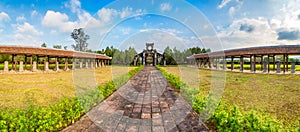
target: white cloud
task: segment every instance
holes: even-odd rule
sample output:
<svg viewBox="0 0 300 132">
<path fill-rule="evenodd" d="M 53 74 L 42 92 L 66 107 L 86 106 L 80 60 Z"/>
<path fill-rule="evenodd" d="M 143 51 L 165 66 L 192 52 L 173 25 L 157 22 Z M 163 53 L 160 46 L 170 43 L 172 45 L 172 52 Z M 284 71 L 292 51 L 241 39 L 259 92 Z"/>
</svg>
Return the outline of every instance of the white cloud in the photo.
<svg viewBox="0 0 300 132">
<path fill-rule="evenodd" d="M 163 11 L 169 11 L 173 8 L 172 7 L 169 3 L 164 3 L 160 4 L 160 10 Z"/>
<path fill-rule="evenodd" d="M 78 14 L 79 24 L 78 22 L 78 27 L 92 28 L 101 26 L 103 23 L 102 23 L 98 20 L 90 15 L 89 13 L 85 11 L 80 11 L 82 12 Z"/>
<path fill-rule="evenodd" d="M 120 13 L 120 18 L 124 18 L 133 14 L 133 9 L 129 7 L 127 7 L 123 9 Z"/>
<path fill-rule="evenodd" d="M 0 22 L 3 21 L 10 21 L 10 18 L 8 14 L 4 12 L 0 12 Z"/>
<path fill-rule="evenodd" d="M 223 1 L 219 4 L 221 5 L 218 5 L 218 9 L 220 9 L 226 6 L 231 0 L 221 0 Z"/>
<path fill-rule="evenodd" d="M 51 29 L 50 34 L 56 34 L 58 32 L 56 30 L 52 30 Z"/>
<path fill-rule="evenodd" d="M 272 45 L 280 43 L 277 40 L 277 35 L 271 27 L 268 20 L 266 18 L 262 18 L 254 19 L 242 18 L 244 19 L 240 19 L 233 21 L 233 22 L 229 27 L 222 29 L 221 30 L 218 34 L 218 36 L 223 44 L 224 49 L 236 48 L 249 47 L 253 46 L 268 45 Z"/>
<path fill-rule="evenodd" d="M 1 33 L 5 30 L 2 29 L 0 29 L 0 33 Z"/>
<path fill-rule="evenodd" d="M 34 35 L 43 35 L 43 32 L 38 32 L 40 31 L 36 30 L 34 26 L 26 22 L 22 25 L 17 25 L 17 31 L 15 32 L 20 33 L 28 33 Z"/>
<path fill-rule="evenodd" d="M 283 5 L 281 9 L 280 8 L 281 14 L 276 14 L 278 15 L 274 16 L 274 19 L 281 20 L 281 22 L 280 27 L 284 28 L 291 29 L 295 28 L 300 30 L 300 19 L 298 17 L 300 13 L 300 0 L 289 0 L 287 4 Z"/>
<path fill-rule="evenodd" d="M 32 18 L 38 14 L 39 13 L 35 10 L 34 9 L 31 13 L 31 16 Z"/>
<path fill-rule="evenodd" d="M 6 44 L 13 45 L 18 45 L 27 46 L 31 46 L 40 47 L 40 46 L 43 42 L 40 40 L 30 35 L 26 34 L 16 33 L 18 34 L 16 34 L 13 36 L 14 40 L 10 42 L 9 42 Z"/>
<path fill-rule="evenodd" d="M 65 3 L 65 7 L 70 8 L 73 13 L 77 13 L 81 11 L 81 4 L 79 0 L 70 0 L 70 2 L 69 3 Z"/>
<path fill-rule="evenodd" d="M 26 17 L 25 19 L 24 15 L 20 16 L 19 15 L 16 19 L 17 22 L 21 22 L 26 21 Z"/>
<path fill-rule="evenodd" d="M 70 32 L 76 27 L 77 23 L 75 22 L 73 22 L 69 21 L 69 17 L 64 13 L 57 12 L 49 10 L 48 10 L 45 15 L 42 21 L 42 25 L 48 27 L 57 28 L 64 32 Z"/>
<path fill-rule="evenodd" d="M 118 13 L 115 9 L 103 8 L 101 9 L 97 12 L 97 14 L 98 16 L 101 21 L 105 22 L 109 22 L 112 18 L 114 16 L 118 14 Z"/>
<path fill-rule="evenodd" d="M 125 28 L 121 29 L 121 31 L 123 35 L 127 35 L 130 34 L 131 30 L 131 28 Z"/>
</svg>

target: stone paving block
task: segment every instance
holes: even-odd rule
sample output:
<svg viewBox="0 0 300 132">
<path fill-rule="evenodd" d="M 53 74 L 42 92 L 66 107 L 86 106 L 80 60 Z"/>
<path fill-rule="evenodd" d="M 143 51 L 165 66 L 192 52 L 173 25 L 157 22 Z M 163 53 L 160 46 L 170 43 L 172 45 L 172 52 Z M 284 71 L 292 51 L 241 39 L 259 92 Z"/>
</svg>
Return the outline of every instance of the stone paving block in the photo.
<svg viewBox="0 0 300 132">
<path fill-rule="evenodd" d="M 155 117 L 157 118 L 152 118 L 152 125 L 163 125 L 163 122 L 162 117 Z"/>
<path fill-rule="evenodd" d="M 139 131 L 140 132 L 152 132 L 152 127 L 150 126 L 140 126 Z"/>
<path fill-rule="evenodd" d="M 152 128 L 154 132 L 164 132 L 164 127 L 162 126 L 153 126 Z"/>
</svg>

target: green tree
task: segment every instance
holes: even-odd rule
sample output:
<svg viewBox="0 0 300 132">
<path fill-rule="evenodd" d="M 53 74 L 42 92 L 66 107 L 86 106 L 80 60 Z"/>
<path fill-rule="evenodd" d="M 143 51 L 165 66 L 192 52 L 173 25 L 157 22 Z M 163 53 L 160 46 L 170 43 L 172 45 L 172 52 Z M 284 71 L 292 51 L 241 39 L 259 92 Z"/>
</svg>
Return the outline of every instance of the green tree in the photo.
<svg viewBox="0 0 300 132">
<path fill-rule="evenodd" d="M 53 45 L 53 48 L 58 49 L 62 49 L 62 46 L 60 45 Z"/>
<path fill-rule="evenodd" d="M 46 48 L 47 47 L 46 43 L 44 43 L 40 46 Z"/>
<path fill-rule="evenodd" d="M 133 47 L 129 47 L 128 50 L 125 50 L 125 64 L 129 64 L 129 65 L 133 64 L 134 58 L 134 57 L 137 53 L 135 49 Z"/>
<path fill-rule="evenodd" d="M 85 31 L 81 28 L 77 29 L 74 29 L 72 33 L 71 32 L 71 36 L 75 41 L 76 43 L 72 45 L 73 49 L 77 51 L 87 51 L 88 44 L 87 41 L 90 37 L 83 32 Z"/>
</svg>

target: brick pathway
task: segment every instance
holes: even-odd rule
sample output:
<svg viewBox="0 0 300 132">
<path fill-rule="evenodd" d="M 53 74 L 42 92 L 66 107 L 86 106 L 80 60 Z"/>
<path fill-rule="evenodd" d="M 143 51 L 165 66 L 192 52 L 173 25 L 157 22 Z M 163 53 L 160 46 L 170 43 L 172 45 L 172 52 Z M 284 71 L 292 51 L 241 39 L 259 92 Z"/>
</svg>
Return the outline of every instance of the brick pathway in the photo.
<svg viewBox="0 0 300 132">
<path fill-rule="evenodd" d="M 160 72 L 153 67 L 146 67 L 135 75 L 132 79 L 101 103 L 95 107 L 85 115 L 78 121 L 62 131 L 127 131 L 132 132 L 137 131 L 144 132 L 159 131 L 157 132 L 170 131 L 206 131 L 208 130 L 203 123 L 199 122 L 198 118 L 199 116 L 196 112 L 195 113 L 186 101 L 173 89 Z"/>
</svg>

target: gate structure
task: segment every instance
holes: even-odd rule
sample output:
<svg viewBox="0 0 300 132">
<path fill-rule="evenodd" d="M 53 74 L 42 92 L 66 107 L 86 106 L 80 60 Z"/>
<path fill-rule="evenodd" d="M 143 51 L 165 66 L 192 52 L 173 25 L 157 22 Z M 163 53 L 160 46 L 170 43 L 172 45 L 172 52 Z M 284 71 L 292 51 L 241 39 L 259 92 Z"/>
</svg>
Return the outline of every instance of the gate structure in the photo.
<svg viewBox="0 0 300 132">
<path fill-rule="evenodd" d="M 138 65 L 140 59 L 142 65 L 153 66 L 161 64 L 163 62 L 164 65 L 166 65 L 166 61 L 164 55 L 157 52 L 157 50 L 152 47 L 154 47 L 154 43 L 146 43 L 146 49 L 142 50 L 144 51 L 140 53 L 135 55 L 134 60 L 134 65 Z"/>
</svg>

